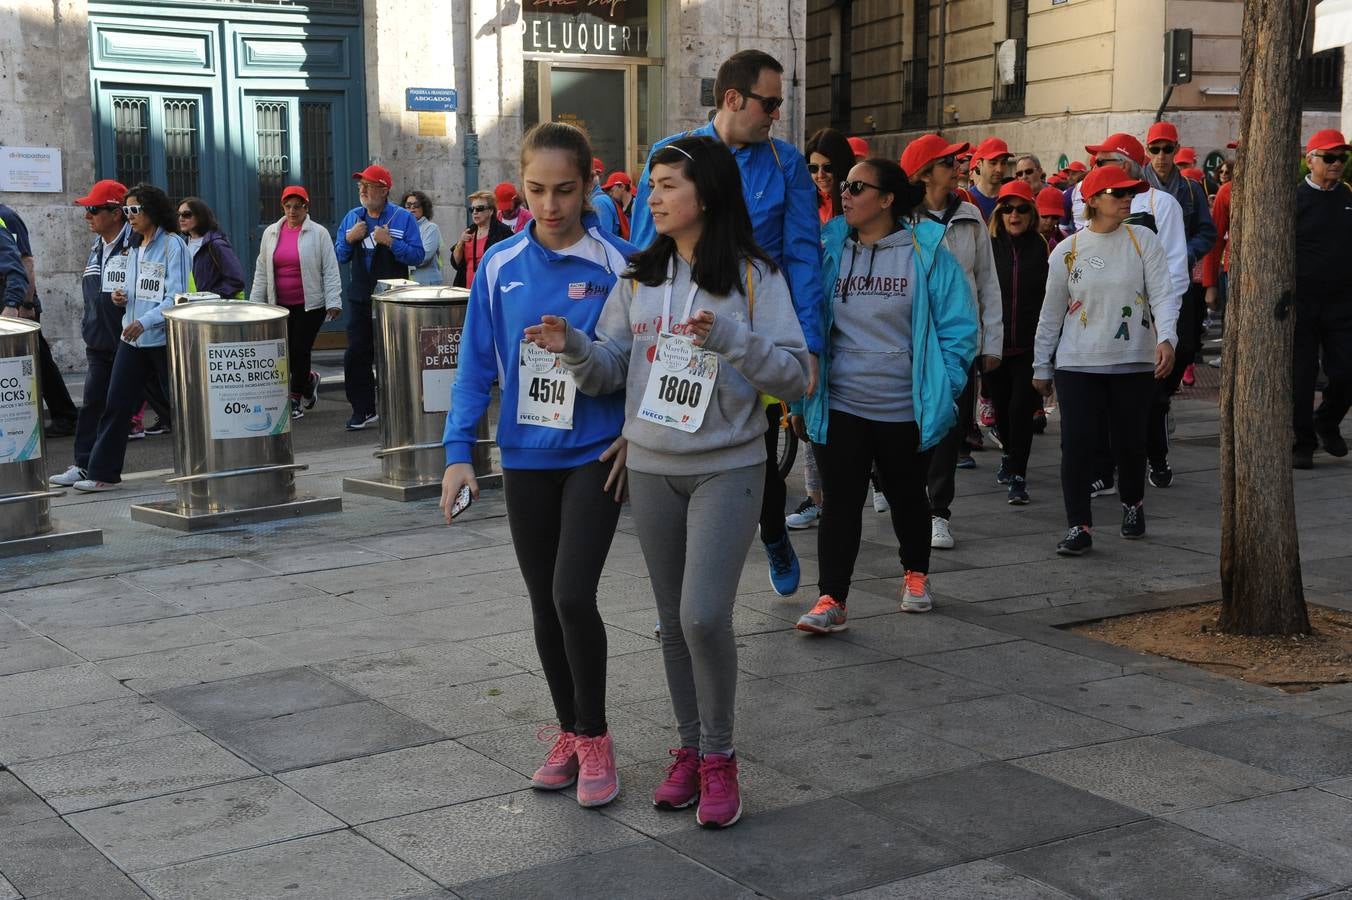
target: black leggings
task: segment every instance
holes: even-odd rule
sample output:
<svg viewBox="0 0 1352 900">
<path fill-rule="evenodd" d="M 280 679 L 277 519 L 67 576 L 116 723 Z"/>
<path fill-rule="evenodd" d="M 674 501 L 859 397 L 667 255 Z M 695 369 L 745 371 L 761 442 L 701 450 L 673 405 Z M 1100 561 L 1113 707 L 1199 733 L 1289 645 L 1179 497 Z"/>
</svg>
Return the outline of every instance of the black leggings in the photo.
<svg viewBox="0 0 1352 900">
<path fill-rule="evenodd" d="M 1110 374 L 1073 372 L 1057 369 L 1054 374 L 1056 392 L 1061 412 L 1061 481 L 1068 526 L 1093 525 L 1090 490 L 1096 475 L 1103 428 L 1109 431 L 1112 454 L 1118 473 L 1117 485 L 1123 505 L 1133 505 L 1143 500 L 1145 485 L 1147 420 L 1157 385 L 1153 372 Z"/>
<path fill-rule="evenodd" d="M 518 561 L 530 596 L 537 648 L 561 729 L 592 737 L 606 733 L 605 700 L 607 638 L 596 600 L 597 587 L 621 509 L 603 486 L 612 465 L 598 461 L 569 469 L 534 470 L 503 469 L 508 520 Z"/>
<path fill-rule="evenodd" d="M 928 573 L 931 531 L 926 485 L 930 453 L 919 451 L 919 431 L 915 422 L 878 422 L 834 410 L 829 414 L 827 443 L 813 445 L 822 480 L 824 501 L 818 536 L 820 594 L 829 595 L 843 606 L 846 602 L 862 535 L 861 508 L 869 487 L 871 470 L 876 462 L 890 510 L 893 527 L 899 543 L 904 570 Z"/>
<path fill-rule="evenodd" d="M 1006 459 L 1006 469 L 1010 474 L 1025 477 L 1032 444 L 1034 412 L 1039 408 L 1040 395 L 1032 386 L 1032 353 L 1022 353 L 1004 358 L 996 369 L 982 375 L 983 384 L 988 389 L 995 413 L 996 423 Z"/>
<path fill-rule="evenodd" d="M 786 534 L 785 517 L 786 494 L 787 490 L 784 478 L 780 475 L 778 467 L 778 442 L 783 411 L 778 403 L 773 403 L 766 407 L 767 429 L 765 436 L 767 455 L 760 523 L 760 539 L 767 544 L 777 543 Z"/>
<path fill-rule="evenodd" d="M 289 363 L 290 367 L 290 394 L 297 396 L 308 395 L 310 390 L 310 378 L 312 350 L 317 335 L 325 320 L 326 310 L 322 307 L 312 310 L 307 310 L 301 305 L 285 307 L 289 312 L 287 326 Z"/>
</svg>

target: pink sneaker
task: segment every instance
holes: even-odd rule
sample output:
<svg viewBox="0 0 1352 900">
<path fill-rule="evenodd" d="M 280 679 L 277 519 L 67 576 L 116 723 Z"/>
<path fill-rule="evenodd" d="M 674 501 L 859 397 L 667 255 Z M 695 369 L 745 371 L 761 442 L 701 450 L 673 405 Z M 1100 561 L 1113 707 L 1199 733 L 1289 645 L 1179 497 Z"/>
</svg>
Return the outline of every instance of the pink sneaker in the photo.
<svg viewBox="0 0 1352 900">
<path fill-rule="evenodd" d="M 556 735 L 553 745 L 543 765 L 538 768 L 532 777 L 532 786 L 543 790 L 560 790 L 573 784 L 577 779 L 579 768 L 577 749 L 578 736 L 571 732 L 564 731 L 556 726 L 547 726 L 536 733 L 539 740 L 548 740 L 551 733 Z"/>
<path fill-rule="evenodd" d="M 608 732 L 598 737 L 576 736 L 576 756 L 578 768 L 577 783 L 577 800 L 581 807 L 599 807 L 611 802 L 618 795 L 620 788 L 614 755 L 612 738 Z"/>
<path fill-rule="evenodd" d="M 696 814 L 697 824 L 707 828 L 724 828 L 732 826 L 740 819 L 742 810 L 738 780 L 738 766 L 734 755 L 705 754 L 700 764 L 700 800 Z"/>
<path fill-rule="evenodd" d="M 698 749 L 690 747 L 669 750 L 669 754 L 675 758 L 668 768 L 666 777 L 653 793 L 653 804 L 656 808 L 666 810 L 677 810 L 687 808 L 698 800 L 700 795 L 700 762 Z"/>
</svg>

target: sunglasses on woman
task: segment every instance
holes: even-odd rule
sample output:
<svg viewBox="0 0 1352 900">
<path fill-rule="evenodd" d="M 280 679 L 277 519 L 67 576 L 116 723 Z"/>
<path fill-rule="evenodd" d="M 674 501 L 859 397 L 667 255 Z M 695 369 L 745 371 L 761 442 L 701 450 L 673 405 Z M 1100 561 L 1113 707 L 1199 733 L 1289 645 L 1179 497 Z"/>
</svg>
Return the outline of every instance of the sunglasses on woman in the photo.
<svg viewBox="0 0 1352 900">
<path fill-rule="evenodd" d="M 859 196 L 865 189 L 870 188 L 882 192 L 882 188 L 876 185 L 859 180 L 852 181 L 844 181 L 839 184 L 839 188 L 842 192 L 846 192 L 853 196 Z"/>
<path fill-rule="evenodd" d="M 129 217 L 134 215 L 138 215 L 142 212 L 143 206 L 139 205 L 124 205 L 122 209 L 125 215 Z"/>
<path fill-rule="evenodd" d="M 193 218 L 194 216 L 193 212 L 189 210 L 182 210 L 177 213 L 177 217 L 180 219 L 184 219 Z"/>
<path fill-rule="evenodd" d="M 490 208 L 487 206 L 479 205 L 475 205 L 470 207 L 471 212 L 476 213 L 481 213 L 489 211 Z"/>
<path fill-rule="evenodd" d="M 818 174 L 819 171 L 826 174 L 832 174 L 832 168 L 830 164 L 821 164 L 809 163 L 807 167 L 810 174 L 814 175 Z"/>
<path fill-rule="evenodd" d="M 1030 214 L 1034 210 L 1032 206 L 1025 204 L 1005 204 L 998 207 L 998 212 L 1003 215 L 1013 214 L 1026 215 Z"/>
<path fill-rule="evenodd" d="M 1111 187 L 1100 190 L 1096 196 L 1103 196 L 1115 198 L 1130 198 L 1135 196 L 1138 192 L 1135 188 Z"/>
</svg>

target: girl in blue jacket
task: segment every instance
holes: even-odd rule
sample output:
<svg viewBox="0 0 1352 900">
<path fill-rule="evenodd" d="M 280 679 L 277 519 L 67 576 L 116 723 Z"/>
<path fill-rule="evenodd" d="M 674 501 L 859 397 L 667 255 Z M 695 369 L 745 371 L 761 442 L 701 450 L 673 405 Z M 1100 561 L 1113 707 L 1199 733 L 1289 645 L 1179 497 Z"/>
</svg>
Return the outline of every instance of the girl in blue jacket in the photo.
<svg viewBox="0 0 1352 900">
<path fill-rule="evenodd" d="M 624 413 L 623 391 L 593 398 L 578 393 L 576 381 L 558 357 L 524 340 L 524 330 L 546 315 L 563 317 L 592 336 L 606 299 L 635 248 L 602 228 L 586 203 L 593 154 L 586 133 L 566 124 L 541 123 L 524 136 L 521 165 L 526 197 L 535 218 L 526 229 L 490 247 L 477 269 L 459 349 L 458 369 L 444 435 L 446 462 L 441 505 L 449 524 L 451 508 L 462 487 L 479 496 L 471 460 L 478 422 L 488 408 L 494 378 L 502 388 L 496 440 L 501 452 L 508 520 L 520 567 L 531 601 L 537 647 L 560 725 L 551 750 L 531 781 L 536 788 L 555 791 L 576 783 L 578 803 L 587 807 L 605 805 L 618 794 L 619 784 L 605 712 L 606 635 L 596 600 L 598 582 L 617 523 L 624 486 L 625 445 L 620 436 Z"/>
<path fill-rule="evenodd" d="M 818 391 L 804 400 L 802 411 L 822 476 L 825 506 L 818 534 L 820 600 L 796 625 L 801 630 L 825 635 L 846 627 L 846 602 L 861 537 L 860 508 L 868 491 L 870 468 L 877 463 L 905 568 L 901 610 L 920 613 L 932 608 L 927 581 L 930 550 L 930 529 L 926 482 L 929 451 L 955 423 L 955 403 L 977 349 L 978 332 L 967 281 L 954 258 L 942 247 L 926 252 L 902 226 L 923 196 L 898 165 L 882 158 L 856 163 L 842 186 L 843 226 L 824 232 L 824 301 L 821 315 L 827 335 L 827 349 L 821 360 Z"/>
</svg>

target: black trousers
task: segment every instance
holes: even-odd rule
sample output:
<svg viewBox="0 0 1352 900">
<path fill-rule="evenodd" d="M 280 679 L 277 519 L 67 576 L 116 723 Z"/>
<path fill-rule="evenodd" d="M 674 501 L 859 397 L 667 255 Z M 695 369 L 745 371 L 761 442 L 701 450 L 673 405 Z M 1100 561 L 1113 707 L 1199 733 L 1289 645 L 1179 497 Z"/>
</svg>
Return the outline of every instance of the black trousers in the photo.
<svg viewBox="0 0 1352 900">
<path fill-rule="evenodd" d="M 1107 374 L 1071 372 L 1057 369 L 1053 375 L 1061 413 L 1061 481 L 1068 526 L 1093 525 L 1090 488 L 1097 474 L 1102 429 L 1106 427 L 1110 433 L 1113 459 L 1117 469 L 1119 493 L 1123 504 L 1133 505 L 1143 500 L 1145 484 L 1147 420 L 1156 385 L 1153 373 Z"/>
<path fill-rule="evenodd" d="M 1203 333 L 1202 323 L 1205 317 L 1205 288 L 1194 282 L 1184 296 L 1177 325 L 1178 344 L 1175 349 L 1175 364 L 1169 375 L 1156 382 L 1156 389 L 1150 412 L 1147 434 L 1147 457 L 1153 465 L 1162 466 L 1167 460 L 1169 448 L 1167 417 L 1171 409 L 1172 396 L 1179 388 L 1185 369 L 1196 361 L 1201 348 Z"/>
<path fill-rule="evenodd" d="M 148 383 L 155 382 L 165 397 L 169 391 L 169 373 L 167 349 L 163 346 L 141 348 L 122 342 L 114 357 L 104 411 L 99 420 L 87 467 L 90 479 L 111 483 L 120 482 L 128 439 L 129 421 L 142 404 Z"/>
<path fill-rule="evenodd" d="M 766 407 L 767 428 L 765 439 L 767 454 L 760 523 L 760 537 L 763 542 L 769 544 L 777 543 L 787 533 L 785 524 L 786 484 L 778 469 L 778 442 L 783 411 L 778 403 L 773 403 Z"/>
<path fill-rule="evenodd" d="M 957 460 L 963 443 L 972 430 L 977 376 L 977 367 L 973 365 L 966 384 L 958 400 L 958 417 L 954 429 L 931 451 L 927 483 L 931 515 L 947 519 L 951 518 L 951 506 L 955 493 L 955 474 Z"/>
<path fill-rule="evenodd" d="M 994 408 L 997 427 L 1004 450 L 1006 470 L 1011 474 L 1026 477 L 1033 436 L 1033 414 L 1039 408 L 1041 396 L 1032 386 L 1032 352 L 1003 357 L 999 367 L 983 375 L 983 384 L 987 387 Z"/>
<path fill-rule="evenodd" d="M 45 403 L 53 421 L 74 423 L 78 415 L 78 411 L 65 384 L 59 368 L 54 361 L 50 346 L 44 334 L 39 330 L 39 368 L 41 384 L 41 399 Z"/>
<path fill-rule="evenodd" d="M 326 311 L 323 307 L 313 310 L 306 310 L 303 305 L 288 306 L 287 336 L 290 371 L 290 394 L 298 396 L 307 395 L 309 390 L 312 350 L 317 335 L 325 320 Z"/>
<path fill-rule="evenodd" d="M 931 534 L 926 484 L 930 453 L 919 451 L 919 431 L 915 422 L 879 422 L 833 410 L 829 415 L 826 444 L 813 444 L 823 487 L 823 512 L 818 531 L 819 591 L 845 605 L 860 545 L 862 529 L 861 509 L 870 484 L 870 474 L 876 462 L 898 544 L 904 570 L 928 573 Z"/>
<path fill-rule="evenodd" d="M 86 347 L 87 370 L 84 385 L 83 403 L 78 415 L 74 444 L 74 463 L 78 468 L 87 469 L 98 430 L 98 425 L 107 405 L 107 396 L 116 352 L 96 350 Z"/>
<path fill-rule="evenodd" d="M 1352 403 L 1352 298 L 1331 300 L 1301 297 L 1297 300 L 1293 354 L 1293 425 L 1295 450 L 1313 451 L 1317 444 L 1316 431 L 1337 432 Z M 1327 381 L 1318 410 L 1313 410 L 1313 396 L 1321 362 Z"/>
<path fill-rule="evenodd" d="M 597 587 L 621 509 L 603 486 L 612 465 L 598 461 L 574 468 L 543 470 L 504 469 L 504 486 L 508 520 L 518 561 L 530 596 L 537 648 L 561 729 L 594 737 L 606 733 L 605 698 L 607 636 L 597 605 Z"/>
<path fill-rule="evenodd" d="M 376 381 L 373 368 L 375 356 L 371 301 L 368 297 L 365 301 L 350 301 L 346 308 L 346 331 L 348 344 L 344 356 L 344 369 L 346 397 L 356 415 L 374 414 L 376 409 Z"/>
</svg>

